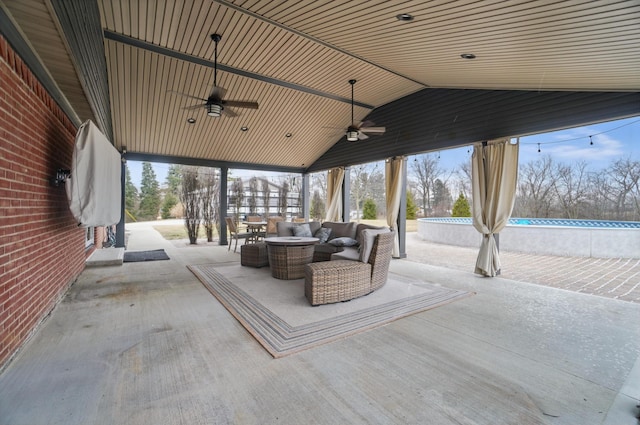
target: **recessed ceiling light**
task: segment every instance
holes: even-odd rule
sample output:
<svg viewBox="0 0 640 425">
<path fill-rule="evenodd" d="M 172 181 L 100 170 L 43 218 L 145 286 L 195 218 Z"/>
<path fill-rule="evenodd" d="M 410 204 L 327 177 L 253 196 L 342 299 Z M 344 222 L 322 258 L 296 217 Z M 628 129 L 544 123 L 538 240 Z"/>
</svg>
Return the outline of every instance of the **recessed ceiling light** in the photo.
<svg viewBox="0 0 640 425">
<path fill-rule="evenodd" d="M 464 53 L 459 56 L 464 59 L 475 59 L 476 57 L 476 55 L 471 53 Z"/>
<path fill-rule="evenodd" d="M 292 133 L 287 133 L 286 132 L 285 137 L 290 138 L 288 137 L 292 137 Z"/>
<path fill-rule="evenodd" d="M 243 126 L 239 129 L 244 132 L 248 131 L 249 128 L 245 126 Z"/>
<path fill-rule="evenodd" d="M 189 124 L 193 124 L 197 121 L 193 118 L 191 117 L 187 119 L 187 121 Z"/>
<path fill-rule="evenodd" d="M 406 13 L 403 13 L 396 15 L 396 18 L 401 21 L 411 21 L 415 18 L 410 14 Z"/>
</svg>

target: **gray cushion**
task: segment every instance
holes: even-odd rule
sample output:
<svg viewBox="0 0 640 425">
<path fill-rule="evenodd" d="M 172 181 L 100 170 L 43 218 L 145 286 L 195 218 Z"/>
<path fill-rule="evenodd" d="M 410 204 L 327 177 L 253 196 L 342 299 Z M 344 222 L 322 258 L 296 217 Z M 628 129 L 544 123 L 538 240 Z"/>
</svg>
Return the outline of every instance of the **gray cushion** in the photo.
<svg viewBox="0 0 640 425">
<path fill-rule="evenodd" d="M 342 251 L 331 255 L 331 260 L 342 260 L 359 261 L 359 254 L 356 248 L 354 247 L 348 247 Z"/>
<path fill-rule="evenodd" d="M 336 222 L 324 222 L 321 227 L 331 228 L 331 238 L 348 237 L 354 239 L 356 238 L 356 233 L 357 223 L 353 222 L 346 223 Z"/>
<path fill-rule="evenodd" d="M 317 230 L 314 234 L 314 237 L 318 238 L 320 244 L 327 242 L 328 238 L 329 238 L 331 233 L 331 229 L 329 228 L 325 228 L 321 227 L 321 228 Z"/>
<path fill-rule="evenodd" d="M 294 236 L 293 230 L 294 226 L 302 224 L 308 224 L 310 228 L 312 234 L 316 232 L 321 226 L 320 222 L 313 221 L 306 223 L 297 223 L 281 221 L 276 223 L 277 232 L 277 236 L 281 237 L 284 236 Z"/>
<path fill-rule="evenodd" d="M 359 260 L 362 262 L 368 262 L 375 240 L 376 236 L 382 233 L 388 233 L 390 230 L 387 228 L 380 228 L 378 229 L 366 229 L 362 230 L 361 234 L 360 247 L 360 255 Z"/>
<path fill-rule="evenodd" d="M 311 231 L 310 227 L 308 223 L 301 223 L 303 224 L 298 224 L 294 226 L 293 227 L 293 232 L 294 236 L 301 237 L 312 237 L 313 235 Z"/>
<path fill-rule="evenodd" d="M 347 237 L 340 237 L 338 238 L 331 239 L 328 243 L 334 246 L 343 246 L 347 247 L 352 246 L 356 246 L 358 242 L 354 239 Z"/>
</svg>

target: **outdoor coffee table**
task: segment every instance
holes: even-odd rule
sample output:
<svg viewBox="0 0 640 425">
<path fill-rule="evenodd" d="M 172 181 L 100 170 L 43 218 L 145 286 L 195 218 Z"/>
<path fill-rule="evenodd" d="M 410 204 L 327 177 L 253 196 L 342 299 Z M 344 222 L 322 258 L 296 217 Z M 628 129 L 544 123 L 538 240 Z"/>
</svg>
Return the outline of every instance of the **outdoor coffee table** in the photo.
<svg viewBox="0 0 640 425">
<path fill-rule="evenodd" d="M 291 279 L 299 279 L 305 277 L 305 265 L 312 262 L 314 250 L 314 246 L 319 240 L 318 238 L 308 237 L 272 237 L 263 239 L 267 245 L 268 254 L 271 271 L 274 278 L 290 280 Z"/>
</svg>

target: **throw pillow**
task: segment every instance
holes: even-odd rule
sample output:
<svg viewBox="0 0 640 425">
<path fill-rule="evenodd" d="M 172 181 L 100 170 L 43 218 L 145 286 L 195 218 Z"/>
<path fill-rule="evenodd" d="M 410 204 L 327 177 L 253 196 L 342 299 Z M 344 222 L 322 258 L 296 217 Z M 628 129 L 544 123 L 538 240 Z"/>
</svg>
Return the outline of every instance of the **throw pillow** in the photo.
<svg viewBox="0 0 640 425">
<path fill-rule="evenodd" d="M 322 227 L 316 231 L 314 235 L 314 237 L 318 238 L 319 239 L 319 243 L 324 243 L 328 240 L 331 233 L 331 229 L 329 228 L 322 228 Z"/>
<path fill-rule="evenodd" d="M 327 242 L 330 244 L 334 246 L 338 247 L 347 246 L 345 247 L 353 246 L 357 245 L 357 241 L 354 239 L 347 237 L 338 237 L 340 238 L 335 238 Z"/>
<path fill-rule="evenodd" d="M 293 227 L 293 232 L 294 236 L 301 237 L 312 237 L 312 235 L 309 224 L 307 223 L 303 223 L 305 224 L 300 224 Z"/>
<path fill-rule="evenodd" d="M 369 259 L 374 243 L 376 236 L 382 233 L 388 233 L 390 230 L 387 228 L 383 228 L 381 229 L 365 229 L 361 231 L 360 259 L 361 262 L 367 263 Z"/>
</svg>

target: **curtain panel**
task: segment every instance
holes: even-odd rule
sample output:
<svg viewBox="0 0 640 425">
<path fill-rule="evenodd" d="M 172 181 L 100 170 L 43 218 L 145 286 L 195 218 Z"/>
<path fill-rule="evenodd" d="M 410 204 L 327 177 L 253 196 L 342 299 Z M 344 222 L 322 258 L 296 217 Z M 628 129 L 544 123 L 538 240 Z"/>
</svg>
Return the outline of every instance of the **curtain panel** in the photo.
<svg viewBox="0 0 640 425">
<path fill-rule="evenodd" d="M 391 229 L 395 231 L 395 236 L 392 256 L 396 258 L 400 257 L 398 224 L 397 223 L 401 201 L 403 184 L 402 180 L 404 165 L 406 159 L 402 157 L 388 159 L 385 163 L 385 179 L 386 201 L 386 207 L 387 223 Z"/>
<path fill-rule="evenodd" d="M 325 219 L 325 221 L 330 221 L 337 222 L 342 221 L 342 190 L 344 178 L 344 168 L 338 167 L 329 170 L 327 178 L 327 209 Z"/>
<path fill-rule="evenodd" d="M 472 159 L 472 191 L 473 195 L 472 210 L 474 228 L 483 235 L 474 273 L 492 277 L 499 274 L 501 267 L 498 249 L 495 237 L 507 224 L 513 208 L 515 199 L 517 178 L 519 143 L 512 144 L 509 139 L 500 139 L 481 144 L 475 144 Z"/>
</svg>

